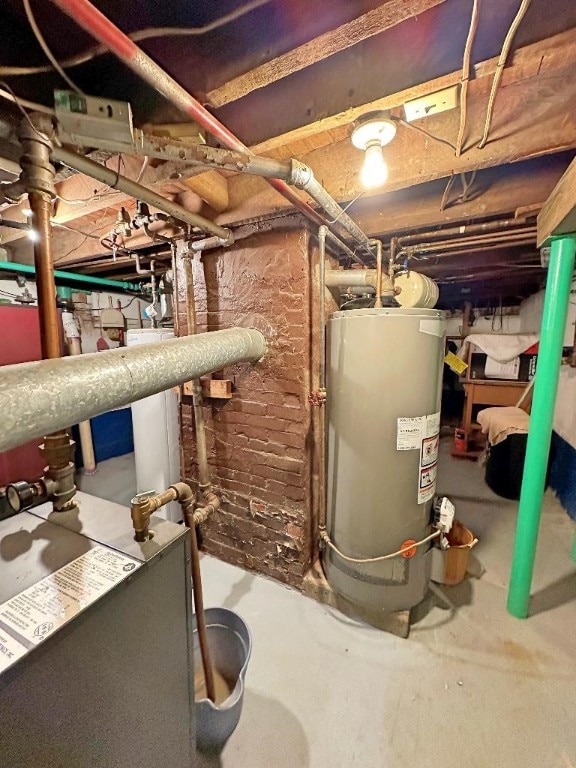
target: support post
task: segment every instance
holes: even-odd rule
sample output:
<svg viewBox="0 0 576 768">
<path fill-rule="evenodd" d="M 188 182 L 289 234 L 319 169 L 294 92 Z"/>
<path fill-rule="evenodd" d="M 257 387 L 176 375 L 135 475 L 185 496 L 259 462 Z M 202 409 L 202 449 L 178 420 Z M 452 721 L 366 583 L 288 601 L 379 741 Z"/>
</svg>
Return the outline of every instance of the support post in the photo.
<svg viewBox="0 0 576 768">
<path fill-rule="evenodd" d="M 550 260 L 543 312 L 538 361 L 519 508 L 507 604 L 508 610 L 516 618 L 526 618 L 528 614 L 531 586 L 546 478 L 557 389 L 572 276 L 574 269 L 576 246 L 576 234 L 552 239 Z"/>
</svg>

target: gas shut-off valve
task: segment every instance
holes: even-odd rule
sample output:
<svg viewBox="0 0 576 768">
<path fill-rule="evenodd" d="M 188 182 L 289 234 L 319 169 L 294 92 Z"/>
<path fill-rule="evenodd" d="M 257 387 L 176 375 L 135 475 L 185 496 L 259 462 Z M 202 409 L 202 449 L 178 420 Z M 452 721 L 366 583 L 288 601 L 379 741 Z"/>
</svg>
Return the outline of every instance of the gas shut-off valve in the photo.
<svg viewBox="0 0 576 768">
<path fill-rule="evenodd" d="M 449 548 L 449 543 L 447 536 L 451 529 L 454 521 L 455 511 L 455 505 L 445 496 L 437 496 L 434 501 L 433 507 L 434 513 L 433 525 L 437 530 L 441 532 L 439 538 L 439 547 L 444 550 Z"/>
</svg>

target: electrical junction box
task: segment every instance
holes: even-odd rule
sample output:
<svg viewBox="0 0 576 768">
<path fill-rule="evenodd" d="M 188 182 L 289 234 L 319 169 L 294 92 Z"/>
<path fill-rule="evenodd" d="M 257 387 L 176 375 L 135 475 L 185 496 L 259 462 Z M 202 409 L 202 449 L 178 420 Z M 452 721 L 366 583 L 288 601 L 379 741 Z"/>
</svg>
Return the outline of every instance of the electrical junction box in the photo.
<svg viewBox="0 0 576 768">
<path fill-rule="evenodd" d="M 459 87 L 456 85 L 410 101 L 408 101 L 404 104 L 405 118 L 407 122 L 412 122 L 430 115 L 436 114 L 456 108 L 458 104 L 458 95 Z"/>
<path fill-rule="evenodd" d="M 0 521 L 0 710 L 1 721 L 0 764 L 3 768 L 146 768 L 195 768 L 195 737 L 189 532 L 186 528 L 154 516 L 150 522 L 155 537 L 144 543 L 135 542 L 128 508 L 78 492 L 78 509 L 54 514 L 49 503 Z"/>
</svg>

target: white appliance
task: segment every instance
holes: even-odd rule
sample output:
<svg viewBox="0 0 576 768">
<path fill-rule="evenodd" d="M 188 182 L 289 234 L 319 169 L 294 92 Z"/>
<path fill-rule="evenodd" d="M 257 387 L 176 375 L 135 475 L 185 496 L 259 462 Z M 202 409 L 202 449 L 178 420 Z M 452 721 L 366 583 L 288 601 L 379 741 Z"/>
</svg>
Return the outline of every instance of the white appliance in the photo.
<svg viewBox="0 0 576 768">
<path fill-rule="evenodd" d="M 180 456 L 178 410 L 178 398 L 176 392 L 171 389 L 131 404 L 133 426 L 137 493 L 153 490 L 158 492 L 166 489 L 172 484 L 180 480 Z M 132 329 L 126 333 L 126 346 L 165 341 L 174 338 L 172 329 L 158 328 Z M 177 502 L 172 502 L 155 513 L 176 523 L 182 520 L 181 508 Z"/>
</svg>

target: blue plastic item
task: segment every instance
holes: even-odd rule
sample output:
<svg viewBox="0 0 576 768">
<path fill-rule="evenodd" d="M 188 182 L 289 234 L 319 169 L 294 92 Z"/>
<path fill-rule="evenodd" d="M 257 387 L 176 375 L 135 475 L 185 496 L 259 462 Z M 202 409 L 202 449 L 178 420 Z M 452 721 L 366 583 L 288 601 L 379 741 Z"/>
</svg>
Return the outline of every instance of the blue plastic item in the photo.
<svg viewBox="0 0 576 768">
<path fill-rule="evenodd" d="M 233 611 L 223 608 L 210 608 L 204 611 L 207 630 L 207 635 L 213 666 L 227 681 L 234 685 L 230 696 L 218 706 L 207 699 L 198 700 L 195 704 L 197 739 L 197 748 L 203 752 L 220 752 L 238 725 L 242 709 L 246 671 L 251 653 L 252 643 L 249 629 L 241 617 Z M 193 621 L 193 648 L 194 668 L 199 669 L 202 663 L 195 615 Z"/>
</svg>

